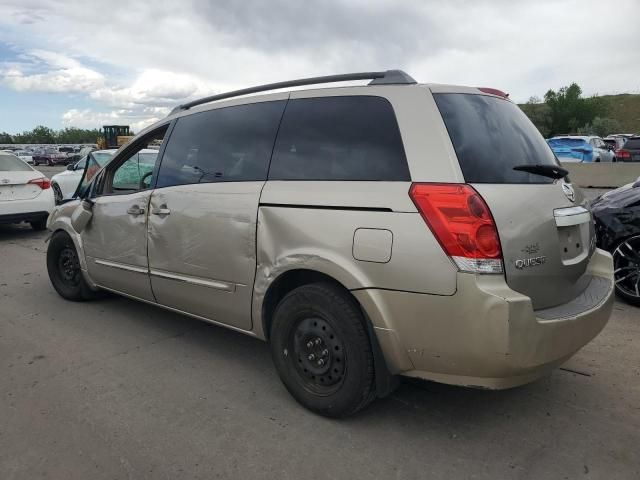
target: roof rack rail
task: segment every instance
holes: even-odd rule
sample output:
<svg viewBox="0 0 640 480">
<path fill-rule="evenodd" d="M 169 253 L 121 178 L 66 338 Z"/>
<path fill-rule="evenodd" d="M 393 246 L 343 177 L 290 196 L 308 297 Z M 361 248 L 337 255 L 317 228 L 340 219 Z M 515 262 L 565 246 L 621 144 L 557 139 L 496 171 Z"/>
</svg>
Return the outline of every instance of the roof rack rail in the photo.
<svg viewBox="0 0 640 480">
<path fill-rule="evenodd" d="M 181 111 L 187 110 L 195 106 L 215 101 L 248 94 L 278 89 L 308 85 L 370 79 L 373 80 L 368 85 L 401 84 L 413 84 L 417 83 L 411 76 L 401 70 L 386 70 L 388 71 L 366 72 L 314 77 L 274 83 L 242 89 L 206 97 L 182 104 L 174 108 L 168 115 L 171 115 Z"/>
</svg>

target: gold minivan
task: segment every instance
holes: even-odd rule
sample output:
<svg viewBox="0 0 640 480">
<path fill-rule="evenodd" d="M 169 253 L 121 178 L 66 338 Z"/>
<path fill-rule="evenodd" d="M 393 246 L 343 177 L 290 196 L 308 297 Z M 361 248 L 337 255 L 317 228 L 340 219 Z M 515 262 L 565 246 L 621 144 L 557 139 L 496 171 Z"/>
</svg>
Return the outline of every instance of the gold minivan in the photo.
<svg viewBox="0 0 640 480">
<path fill-rule="evenodd" d="M 177 107 L 168 117 L 141 132 L 103 168 L 89 163 L 74 198 L 64 202 L 49 216 L 48 227 L 53 233 L 46 253 L 50 280 L 59 294 L 70 300 L 88 300 L 104 289 L 270 341 L 275 366 L 286 388 L 302 405 L 320 414 L 337 417 L 355 413 L 377 396 L 388 395 L 401 375 L 472 387 L 502 389 L 532 382 L 565 361 L 600 332 L 610 317 L 613 299 L 612 256 L 595 247 L 593 222 L 584 196 L 574 187 L 540 134 L 518 107 L 497 89 L 419 84 L 404 72 L 393 70 L 283 82 L 209 97 Z M 367 85 L 283 91 L 287 87 L 370 79 Z"/>
</svg>

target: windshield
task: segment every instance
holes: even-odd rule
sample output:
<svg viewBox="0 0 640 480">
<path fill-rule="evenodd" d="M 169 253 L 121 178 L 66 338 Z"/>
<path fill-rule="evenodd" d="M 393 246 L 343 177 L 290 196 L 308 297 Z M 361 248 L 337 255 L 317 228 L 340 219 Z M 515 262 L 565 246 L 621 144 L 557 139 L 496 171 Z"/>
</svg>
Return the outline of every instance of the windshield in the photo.
<svg viewBox="0 0 640 480">
<path fill-rule="evenodd" d="M 23 161 L 11 155 L 0 154 L 0 171 L 8 172 L 23 171 L 31 171 L 32 169 Z"/>
<path fill-rule="evenodd" d="M 458 158 L 465 180 L 470 183 L 508 183 L 512 184 L 533 183 L 552 183 L 553 179 L 523 171 L 515 171 L 513 167 L 525 165 L 543 165 L 558 166 L 553 153 L 537 129 L 515 103 L 500 98 L 473 94 L 452 94 L 447 93 L 433 95 L 446 126 Z"/>
</svg>

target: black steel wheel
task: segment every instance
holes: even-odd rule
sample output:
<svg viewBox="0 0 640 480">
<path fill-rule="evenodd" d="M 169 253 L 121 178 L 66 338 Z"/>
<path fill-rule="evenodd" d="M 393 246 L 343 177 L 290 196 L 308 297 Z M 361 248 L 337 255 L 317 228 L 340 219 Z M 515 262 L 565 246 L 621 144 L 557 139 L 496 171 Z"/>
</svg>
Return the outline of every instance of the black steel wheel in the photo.
<svg viewBox="0 0 640 480">
<path fill-rule="evenodd" d="M 349 292 L 329 283 L 317 283 L 302 286 L 288 293 L 279 303 L 274 314 L 270 335 L 272 356 L 278 373 L 286 388 L 299 403 L 317 413 L 332 417 L 343 417 L 354 413 L 368 405 L 375 397 L 374 365 L 371 344 L 360 308 Z"/>
<path fill-rule="evenodd" d="M 289 341 L 289 348 L 294 354 L 290 359 L 296 369 L 305 388 L 311 392 L 321 395 L 331 394 L 338 390 L 344 378 L 346 362 L 344 344 L 327 321 L 318 317 L 301 319 L 291 333 Z"/>
<path fill-rule="evenodd" d="M 634 305 L 640 306 L 640 235 L 626 239 L 620 243 L 613 252 L 614 273 L 616 293 L 622 298 L 628 302 Z"/>
<path fill-rule="evenodd" d="M 56 231 L 49 242 L 47 253 L 47 269 L 50 280 L 55 290 L 65 299 L 77 301 L 87 300 L 96 297 L 99 293 L 92 290 L 86 282 L 82 274 L 80 263 L 77 252 L 72 240 L 66 232 L 62 231 Z"/>
</svg>

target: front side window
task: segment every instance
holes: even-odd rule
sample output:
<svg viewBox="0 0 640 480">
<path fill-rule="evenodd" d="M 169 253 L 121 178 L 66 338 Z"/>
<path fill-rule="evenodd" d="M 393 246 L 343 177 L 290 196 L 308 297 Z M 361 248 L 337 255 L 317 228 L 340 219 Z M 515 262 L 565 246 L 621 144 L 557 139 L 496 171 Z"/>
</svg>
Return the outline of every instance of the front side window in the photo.
<svg viewBox="0 0 640 480">
<path fill-rule="evenodd" d="M 373 96 L 338 96 L 289 100 L 278 135 L 269 173 L 269 180 L 319 180 L 384 181 L 409 181 L 410 177 L 400 133 L 392 106 L 385 98 Z"/>
<path fill-rule="evenodd" d="M 266 179 L 269 161 L 285 101 L 271 101 L 216 109 L 190 115 L 178 119 L 164 153 L 158 176 L 157 188 L 177 185 L 218 182 L 261 181 Z"/>
<path fill-rule="evenodd" d="M 88 155 L 82 179 L 75 196 L 83 197 L 87 191 L 92 179 L 103 166 L 108 164 L 100 178 L 99 185 L 95 185 L 92 191 L 98 194 L 122 194 L 133 193 L 150 188 L 155 164 L 162 141 L 168 129 L 168 125 L 164 125 L 141 138 L 125 150 L 111 164 L 112 156 L 109 152 L 94 152 Z"/>
</svg>

